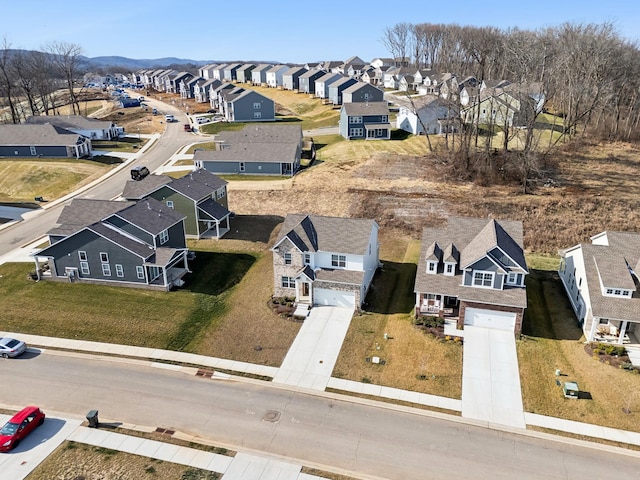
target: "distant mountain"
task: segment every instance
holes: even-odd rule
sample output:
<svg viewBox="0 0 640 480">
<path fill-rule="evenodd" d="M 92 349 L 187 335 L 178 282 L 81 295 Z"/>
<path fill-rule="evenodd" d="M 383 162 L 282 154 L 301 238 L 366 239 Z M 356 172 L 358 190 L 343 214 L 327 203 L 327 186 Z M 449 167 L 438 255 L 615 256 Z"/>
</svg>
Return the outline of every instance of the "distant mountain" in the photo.
<svg viewBox="0 0 640 480">
<path fill-rule="evenodd" d="M 85 58 L 86 62 L 91 66 L 98 67 L 124 67 L 134 70 L 148 68 L 182 64 L 191 64 L 199 66 L 217 62 L 211 61 L 196 60 L 171 57 L 167 57 L 155 59 L 134 59 L 118 56 L 100 56 L 98 57 Z"/>
</svg>

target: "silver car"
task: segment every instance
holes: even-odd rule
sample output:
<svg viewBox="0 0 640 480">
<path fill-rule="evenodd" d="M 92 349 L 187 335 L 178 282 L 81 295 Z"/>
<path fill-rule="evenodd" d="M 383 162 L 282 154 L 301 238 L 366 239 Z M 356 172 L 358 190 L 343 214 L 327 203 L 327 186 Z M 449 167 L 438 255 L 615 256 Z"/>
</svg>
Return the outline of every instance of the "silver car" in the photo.
<svg viewBox="0 0 640 480">
<path fill-rule="evenodd" d="M 26 350 L 27 346 L 24 342 L 12 338 L 4 337 L 0 337 L 0 356 L 4 358 L 16 357 L 22 354 Z"/>
</svg>

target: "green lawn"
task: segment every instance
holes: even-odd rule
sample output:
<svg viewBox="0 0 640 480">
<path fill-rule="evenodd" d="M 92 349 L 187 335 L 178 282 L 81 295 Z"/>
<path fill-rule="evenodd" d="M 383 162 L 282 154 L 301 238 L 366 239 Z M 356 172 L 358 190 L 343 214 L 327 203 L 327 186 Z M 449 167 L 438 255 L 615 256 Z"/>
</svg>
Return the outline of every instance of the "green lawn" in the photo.
<svg viewBox="0 0 640 480">
<path fill-rule="evenodd" d="M 124 137 L 117 140 L 108 141 L 106 140 L 92 140 L 92 148 L 95 150 L 101 150 L 130 153 L 136 152 L 148 142 L 148 139 L 144 138 L 130 137 Z"/>
<path fill-rule="evenodd" d="M 224 253 L 200 250 L 192 266 L 193 273 L 186 278 L 187 282 L 184 288 L 171 293 L 128 288 L 46 281 L 34 282 L 26 277 L 33 265 L 21 263 L 0 264 L 0 308 L 2 312 L 2 328 L 7 330 L 49 336 L 142 346 L 182 351 L 193 351 L 204 332 L 217 328 L 217 321 L 227 308 L 226 296 L 247 273 L 257 258 L 253 253 Z"/>
<path fill-rule="evenodd" d="M 529 263 L 531 272 L 527 279 L 528 308 L 525 314 L 522 339 L 517 341 L 517 348 L 524 407 L 525 411 L 583 422 L 639 432 L 640 427 L 634 414 L 625 414 L 623 409 L 628 408 L 633 412 L 640 411 L 640 376 L 598 361 L 585 352 L 584 337 L 566 297 L 560 279 L 555 271 L 556 263 L 544 258 Z M 585 397 L 578 400 L 565 399 L 556 381 L 576 381 Z M 547 262 L 549 269 L 531 268 L 532 264 L 541 267 Z M 555 377 L 556 368 L 563 373 L 562 377 Z"/>
</svg>

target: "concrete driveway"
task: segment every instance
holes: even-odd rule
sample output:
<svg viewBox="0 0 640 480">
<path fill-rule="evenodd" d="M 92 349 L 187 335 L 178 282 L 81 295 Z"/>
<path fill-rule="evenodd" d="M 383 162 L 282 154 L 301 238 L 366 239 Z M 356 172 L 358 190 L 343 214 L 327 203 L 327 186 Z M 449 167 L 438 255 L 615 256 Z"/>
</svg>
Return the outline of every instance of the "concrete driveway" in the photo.
<svg viewBox="0 0 640 480">
<path fill-rule="evenodd" d="M 524 429 L 525 425 L 515 341 L 513 331 L 465 325 L 464 332 L 462 405 L 462 417 Z"/>
<path fill-rule="evenodd" d="M 32 470 L 50 455 L 82 422 L 78 420 L 63 419 L 47 417 L 44 423 L 29 434 L 15 449 L 5 453 L 0 453 L 0 478 L 19 480 L 26 478 Z M 0 415 L 0 426 L 5 424 L 10 419 L 10 415 Z"/>
<path fill-rule="evenodd" d="M 324 391 L 328 383 L 354 312 L 352 308 L 324 306 L 314 306 L 311 310 L 288 352 L 273 382 Z"/>
</svg>

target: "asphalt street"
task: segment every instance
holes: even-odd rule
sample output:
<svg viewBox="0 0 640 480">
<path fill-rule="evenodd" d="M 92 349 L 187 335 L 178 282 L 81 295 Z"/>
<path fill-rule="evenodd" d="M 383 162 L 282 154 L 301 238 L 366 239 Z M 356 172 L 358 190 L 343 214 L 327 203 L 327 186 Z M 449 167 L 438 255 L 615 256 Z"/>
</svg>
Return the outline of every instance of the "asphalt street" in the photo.
<svg viewBox="0 0 640 480">
<path fill-rule="evenodd" d="M 386 406 L 382 404 L 368 405 L 343 400 L 340 396 L 279 388 L 269 383 L 243 380 L 212 380 L 172 370 L 170 366 L 154 368 L 149 365 L 82 355 L 44 353 L 38 355 L 31 354 L 2 364 L 0 384 L 12 384 L 19 378 L 20 388 L 4 390 L 0 395 L 0 402 L 12 405 L 37 404 L 47 410 L 80 417 L 90 410 L 98 409 L 102 419 L 172 429 L 203 437 L 232 448 L 259 451 L 287 457 L 301 464 L 319 464 L 386 478 L 420 479 L 437 478 L 481 478 L 489 475 L 494 479 L 539 479 L 604 478 L 614 472 L 619 479 L 640 478 L 640 459 L 636 452 L 589 448 L 568 440 L 558 441 L 485 428 L 460 421 L 458 417 L 441 418 L 425 412 Z"/>
</svg>

